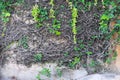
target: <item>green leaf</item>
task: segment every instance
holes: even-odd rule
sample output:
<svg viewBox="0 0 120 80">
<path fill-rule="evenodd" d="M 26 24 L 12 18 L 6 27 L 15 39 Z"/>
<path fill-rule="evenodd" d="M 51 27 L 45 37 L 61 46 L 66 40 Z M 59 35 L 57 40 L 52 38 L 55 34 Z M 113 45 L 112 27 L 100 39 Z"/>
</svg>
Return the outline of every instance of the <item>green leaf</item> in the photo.
<svg viewBox="0 0 120 80">
<path fill-rule="evenodd" d="M 85 53 L 88 55 L 92 55 L 93 53 L 89 51 Z"/>
<path fill-rule="evenodd" d="M 109 18 L 110 20 L 109 15 L 104 14 L 101 16 L 101 20 L 109 20 Z"/>
<path fill-rule="evenodd" d="M 39 53 L 35 55 L 34 54 L 34 59 L 37 61 L 41 61 L 42 57 L 42 55 L 43 54 Z"/>
<path fill-rule="evenodd" d="M 55 31 L 55 33 L 57 36 L 61 35 L 61 32 L 59 31 Z"/>
<path fill-rule="evenodd" d="M 120 24 L 120 20 L 117 20 L 117 24 Z"/>
<path fill-rule="evenodd" d="M 36 77 L 38 79 L 36 80 L 41 80 L 40 77 L 39 73 Z"/>
<path fill-rule="evenodd" d="M 77 8 L 74 7 L 72 10 L 72 17 L 74 18 L 78 17 L 78 12 Z"/>
<path fill-rule="evenodd" d="M 66 53 L 65 51 L 64 56 L 67 57 L 69 53 L 67 51 Z"/>
<path fill-rule="evenodd" d="M 89 64 L 90 67 L 95 67 L 96 65 L 95 61 L 93 59 Z"/>
<path fill-rule="evenodd" d="M 57 69 L 57 73 L 60 78 L 62 75 L 62 70 L 61 69 Z"/>
<path fill-rule="evenodd" d="M 55 14 L 54 16 L 55 12 L 53 9 L 50 9 L 50 16 L 48 17 L 53 18 L 55 18 Z"/>
<path fill-rule="evenodd" d="M 6 17 L 9 17 L 10 15 L 9 11 L 8 13 L 7 11 L 5 14 Z"/>
<path fill-rule="evenodd" d="M 80 58 L 79 57 L 75 57 L 73 61 L 72 62 L 71 61 L 69 65 L 72 69 L 73 68 L 80 62 Z"/>
<path fill-rule="evenodd" d="M 83 5 L 85 2 L 85 0 L 82 0 Z"/>
<path fill-rule="evenodd" d="M 57 27 L 59 30 L 61 28 L 60 24 L 58 24 Z"/>
<path fill-rule="evenodd" d="M 46 76 L 49 77 L 51 76 L 50 71 L 49 69 L 45 68 L 40 71 L 41 74 Z"/>
<path fill-rule="evenodd" d="M 28 49 L 29 45 L 28 47 L 27 38 L 27 36 L 23 36 L 19 41 L 19 45 L 26 49 Z"/>
<path fill-rule="evenodd" d="M 114 14 L 109 14 L 109 18 L 113 18 L 114 16 Z"/>
<path fill-rule="evenodd" d="M 75 46 L 74 49 L 75 51 L 79 51 L 80 49 L 80 48 Z"/>
<path fill-rule="evenodd" d="M 107 58 L 106 63 L 110 64 L 112 60 L 111 58 Z"/>
</svg>

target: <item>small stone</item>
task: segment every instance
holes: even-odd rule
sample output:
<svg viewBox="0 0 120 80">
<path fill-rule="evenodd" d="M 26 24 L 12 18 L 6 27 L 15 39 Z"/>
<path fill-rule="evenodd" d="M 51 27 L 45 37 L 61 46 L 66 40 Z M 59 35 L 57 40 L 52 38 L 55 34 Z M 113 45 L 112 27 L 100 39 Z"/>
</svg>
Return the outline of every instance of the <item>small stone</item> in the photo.
<svg viewBox="0 0 120 80">
<path fill-rule="evenodd" d="M 38 37 L 34 36 L 33 40 L 37 40 L 37 38 Z"/>
<path fill-rule="evenodd" d="M 30 24 L 34 24 L 36 22 L 34 20 L 30 20 Z"/>
<path fill-rule="evenodd" d="M 30 43 L 28 44 L 31 49 L 35 49 L 37 46 L 37 44 L 35 43 L 33 44 L 32 42 L 28 42 Z"/>
<path fill-rule="evenodd" d="M 25 23 L 28 24 L 30 23 L 29 20 L 26 20 Z"/>
<path fill-rule="evenodd" d="M 25 23 L 28 24 L 34 24 L 36 22 L 32 20 L 26 20 Z"/>
</svg>

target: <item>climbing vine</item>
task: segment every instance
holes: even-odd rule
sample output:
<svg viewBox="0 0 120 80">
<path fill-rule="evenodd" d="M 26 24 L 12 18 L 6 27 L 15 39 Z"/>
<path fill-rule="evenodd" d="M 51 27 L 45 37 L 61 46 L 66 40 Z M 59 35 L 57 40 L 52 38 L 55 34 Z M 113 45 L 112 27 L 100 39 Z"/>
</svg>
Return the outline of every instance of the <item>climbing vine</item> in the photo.
<svg viewBox="0 0 120 80">
<path fill-rule="evenodd" d="M 54 6 L 54 0 L 50 0 L 50 3 L 49 4 L 51 5 L 50 14 L 49 12 L 49 17 L 53 19 L 52 22 L 52 28 L 49 29 L 50 33 L 52 33 L 58 36 L 61 35 L 60 29 L 61 27 L 60 21 L 56 19 L 55 12 L 54 8 L 53 10 Z"/>
<path fill-rule="evenodd" d="M 4 37 L 5 35 L 6 29 L 6 25 L 9 21 L 10 19 L 11 13 L 14 9 L 13 5 L 14 6 L 16 6 L 24 2 L 24 0 L 19 0 L 13 1 L 15 0 L 10 0 L 4 1 L 6 0 L 0 0 L 0 19 L 2 20 L 3 24 L 3 30 L 1 36 Z"/>
</svg>

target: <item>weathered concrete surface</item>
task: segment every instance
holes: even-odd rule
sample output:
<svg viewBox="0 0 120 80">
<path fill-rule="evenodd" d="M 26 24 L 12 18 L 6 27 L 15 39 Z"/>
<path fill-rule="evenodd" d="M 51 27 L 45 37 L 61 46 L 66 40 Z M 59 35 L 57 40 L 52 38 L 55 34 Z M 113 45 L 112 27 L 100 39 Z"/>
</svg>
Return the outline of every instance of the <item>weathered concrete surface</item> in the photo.
<svg viewBox="0 0 120 80">
<path fill-rule="evenodd" d="M 23 65 L 19 65 L 10 63 L 8 64 L 6 64 L 1 70 L 1 76 L 2 76 L 0 80 L 37 80 L 36 77 L 38 75 L 39 71 L 40 71 L 44 68 L 46 68 L 50 70 L 51 77 L 48 77 L 44 75 L 40 75 L 41 79 L 48 80 L 68 80 L 72 79 L 73 80 L 83 77 L 87 75 L 87 71 L 83 68 L 79 69 L 80 70 L 75 70 L 67 69 L 67 68 L 63 66 L 64 67 L 59 67 L 55 64 L 52 63 L 33 65 L 30 67 L 29 68 Z M 62 75 L 61 77 L 57 75 L 57 68 L 58 68 L 62 71 Z"/>
<path fill-rule="evenodd" d="M 3 69 L 2 67 L 1 70 L 1 78 L 0 80 L 37 80 L 36 76 L 38 75 L 39 71 L 40 71 L 44 68 L 46 68 L 50 70 L 50 72 L 51 76 L 49 77 L 46 76 L 41 74 L 40 77 L 43 80 L 120 80 L 120 75 L 109 73 L 103 74 L 96 74 L 88 75 L 87 71 L 83 68 L 82 68 L 78 70 L 72 70 L 67 68 L 63 66 L 62 67 L 58 67 L 55 63 L 39 64 L 35 64 L 30 67 L 29 68 L 23 65 L 19 65 L 11 63 L 4 65 Z M 61 77 L 57 75 L 57 71 L 55 71 L 59 68 L 62 72 L 62 76 Z"/>
<path fill-rule="evenodd" d="M 107 73 L 105 74 L 95 74 L 86 76 L 80 79 L 77 80 L 120 80 L 120 75 L 113 74 Z"/>
</svg>

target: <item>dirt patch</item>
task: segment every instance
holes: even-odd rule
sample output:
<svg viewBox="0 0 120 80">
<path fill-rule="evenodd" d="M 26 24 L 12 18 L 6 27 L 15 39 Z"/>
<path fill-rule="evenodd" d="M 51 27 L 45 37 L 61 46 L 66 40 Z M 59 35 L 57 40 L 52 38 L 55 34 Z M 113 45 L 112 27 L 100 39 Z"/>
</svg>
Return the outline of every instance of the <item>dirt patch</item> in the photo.
<svg viewBox="0 0 120 80">
<path fill-rule="evenodd" d="M 116 53 L 116 55 L 115 62 L 114 60 L 110 66 L 113 71 L 120 73 L 120 60 L 119 62 L 120 58 L 120 47 L 119 43 L 120 45 L 119 40 L 116 44 L 116 41 L 119 36 L 119 35 L 116 31 L 111 38 L 112 48 L 109 48 L 113 50 L 112 54 L 113 53 L 113 54 Z M 110 26 L 111 32 L 114 28 L 116 23 L 116 20 L 114 20 L 110 22 Z M 119 16 L 118 19 L 120 19 Z M 112 56 L 113 56 L 114 55 L 112 55 Z M 110 57 L 111 57 L 111 56 L 110 55 Z"/>
<path fill-rule="evenodd" d="M 117 57 L 115 63 L 115 65 L 119 71 L 120 73 L 120 45 L 117 45 L 116 49 L 118 57 L 117 55 Z"/>
</svg>

